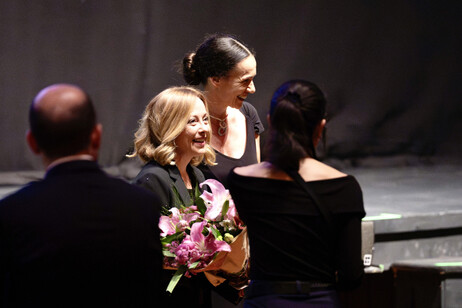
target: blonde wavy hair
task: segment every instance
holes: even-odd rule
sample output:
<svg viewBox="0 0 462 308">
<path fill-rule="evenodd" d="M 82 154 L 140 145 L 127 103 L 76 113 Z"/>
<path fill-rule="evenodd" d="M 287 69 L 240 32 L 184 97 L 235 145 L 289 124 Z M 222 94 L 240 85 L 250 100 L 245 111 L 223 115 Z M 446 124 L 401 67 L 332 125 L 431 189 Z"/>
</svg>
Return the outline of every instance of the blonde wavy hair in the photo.
<svg viewBox="0 0 462 308">
<path fill-rule="evenodd" d="M 142 161 L 146 162 L 154 160 L 163 166 L 174 162 L 176 145 L 175 140 L 185 128 L 192 112 L 197 98 L 201 99 L 204 103 L 208 114 L 208 109 L 205 97 L 200 91 L 194 88 L 186 86 L 168 88 L 160 93 L 151 100 L 146 107 L 142 117 L 139 122 L 139 127 L 135 134 L 134 145 L 134 152 L 126 156 L 131 157 L 139 156 Z M 210 145 L 211 134 L 207 134 L 205 150 L 205 154 L 193 158 L 190 163 L 195 166 L 203 162 L 209 165 L 215 165 L 215 153 L 213 149 Z"/>
</svg>

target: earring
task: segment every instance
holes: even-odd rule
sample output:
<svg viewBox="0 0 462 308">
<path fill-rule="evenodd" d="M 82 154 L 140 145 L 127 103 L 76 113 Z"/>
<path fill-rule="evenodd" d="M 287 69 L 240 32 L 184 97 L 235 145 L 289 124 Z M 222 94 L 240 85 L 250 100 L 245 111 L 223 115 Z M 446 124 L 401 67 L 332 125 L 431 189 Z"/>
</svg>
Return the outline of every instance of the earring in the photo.
<svg viewBox="0 0 462 308">
<path fill-rule="evenodd" d="M 169 164 L 173 166 L 175 165 L 175 161 L 174 157 L 173 157 Z M 177 148 L 176 142 L 175 141 L 175 140 L 176 139 L 172 140 L 173 147 L 176 148 Z M 175 152 L 173 152 L 172 155 L 175 156 Z"/>
</svg>

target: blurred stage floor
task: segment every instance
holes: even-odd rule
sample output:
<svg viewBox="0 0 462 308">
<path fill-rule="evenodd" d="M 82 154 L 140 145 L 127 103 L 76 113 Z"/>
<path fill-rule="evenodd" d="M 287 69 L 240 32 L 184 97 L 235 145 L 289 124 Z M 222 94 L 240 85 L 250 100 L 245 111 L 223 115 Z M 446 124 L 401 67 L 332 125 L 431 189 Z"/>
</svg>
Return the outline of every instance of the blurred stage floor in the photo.
<svg viewBox="0 0 462 308">
<path fill-rule="evenodd" d="M 356 176 L 363 190 L 365 208 L 368 216 L 375 217 L 381 215 L 385 218 L 384 213 L 397 214 L 408 218 L 413 216 L 430 215 L 437 215 L 443 213 L 462 213 L 462 165 L 436 165 L 432 166 L 402 167 L 366 168 L 350 168 L 342 171 Z M 5 173 L 0 173 L 0 198 L 18 189 L 20 181 L 31 180 L 42 177 L 43 172 L 37 171 L 26 172 L 22 171 L 15 173 L 11 172 Z M 116 167 L 106 169 L 110 174 L 118 175 Z M 14 174 L 18 175 L 19 181 L 15 178 Z"/>
<path fill-rule="evenodd" d="M 386 270 L 393 262 L 416 259 L 462 256 L 462 165 L 435 165 L 435 166 L 372 168 L 349 169 L 345 171 L 356 177 L 362 187 L 366 212 L 366 220 L 373 220 L 375 239 L 373 264 L 381 264 Z"/>
</svg>

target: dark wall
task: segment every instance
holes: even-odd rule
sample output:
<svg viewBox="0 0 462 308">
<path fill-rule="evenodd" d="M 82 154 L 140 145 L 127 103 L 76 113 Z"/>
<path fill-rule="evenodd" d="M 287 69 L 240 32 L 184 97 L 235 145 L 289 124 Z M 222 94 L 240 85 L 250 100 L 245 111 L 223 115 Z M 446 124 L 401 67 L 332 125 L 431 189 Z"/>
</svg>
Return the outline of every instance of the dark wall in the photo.
<svg viewBox="0 0 462 308">
<path fill-rule="evenodd" d="M 103 144 L 100 161 L 105 166 L 119 164 L 130 146 L 139 117 L 150 98 L 166 87 L 183 83 L 181 75 L 176 72 L 175 64 L 186 52 L 194 49 L 207 33 L 222 32 L 233 33 L 256 51 L 258 66 L 256 82 L 257 93 L 248 98 L 257 108 L 261 117 L 265 119 L 271 94 L 277 86 L 288 79 L 303 78 L 318 83 L 328 96 L 332 119 L 328 125 L 328 144 L 330 157 L 351 158 L 372 156 L 381 157 L 400 155 L 460 157 L 461 152 L 462 43 L 462 2 L 456 1 L 257 1 L 242 0 L 160 1 L 127 1 L 83 0 L 47 1 L 1 0 L 0 8 L 0 171 L 41 169 L 40 162 L 28 150 L 24 140 L 27 123 L 27 112 L 30 101 L 41 88 L 56 82 L 77 83 L 88 91 L 95 101 L 99 118 L 104 127 Z"/>
</svg>

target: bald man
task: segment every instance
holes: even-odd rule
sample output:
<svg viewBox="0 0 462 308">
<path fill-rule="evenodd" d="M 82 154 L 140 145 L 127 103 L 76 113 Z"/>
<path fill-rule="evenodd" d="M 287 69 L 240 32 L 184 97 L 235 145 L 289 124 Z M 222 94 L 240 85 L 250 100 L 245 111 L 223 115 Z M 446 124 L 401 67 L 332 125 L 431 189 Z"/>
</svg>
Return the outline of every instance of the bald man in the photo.
<svg viewBox="0 0 462 308">
<path fill-rule="evenodd" d="M 158 287 L 162 258 L 158 224 L 160 205 L 159 199 L 149 192 L 108 176 L 98 167 L 97 160 L 102 128 L 96 121 L 95 111 L 90 98 L 83 90 L 73 85 L 57 84 L 48 87 L 39 92 L 31 104 L 29 115 L 30 129 L 25 137 L 31 150 L 42 158 L 46 173 L 43 180 L 29 184 L 17 192 L 0 201 L 0 307 L 156 307 Z"/>
</svg>

